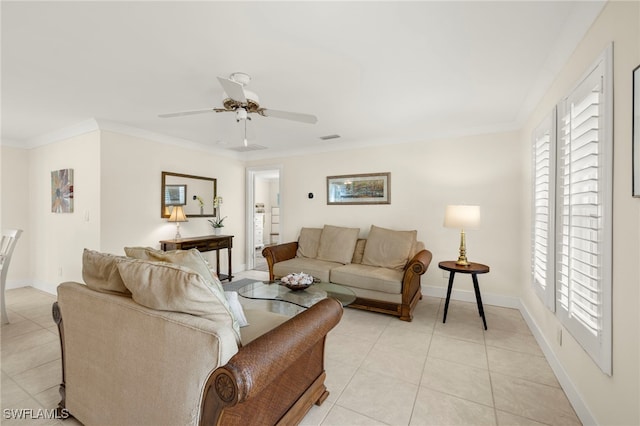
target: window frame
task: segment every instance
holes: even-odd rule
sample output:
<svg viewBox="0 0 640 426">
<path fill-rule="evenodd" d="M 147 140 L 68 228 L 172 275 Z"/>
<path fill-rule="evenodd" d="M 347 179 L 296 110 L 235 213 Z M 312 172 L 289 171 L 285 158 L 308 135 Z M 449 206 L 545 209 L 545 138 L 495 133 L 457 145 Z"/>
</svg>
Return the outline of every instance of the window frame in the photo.
<svg viewBox="0 0 640 426">
<path fill-rule="evenodd" d="M 537 177 L 535 144 L 540 132 L 544 131 L 547 118 L 532 133 L 532 230 L 531 277 L 532 285 L 543 303 L 554 312 L 561 325 L 565 327 L 605 374 L 612 375 L 612 304 L 613 282 L 613 82 L 613 45 L 609 44 L 605 50 L 558 103 L 551 114 L 552 130 L 555 158 L 553 163 L 554 192 L 554 201 L 549 203 L 549 216 L 553 218 L 555 233 L 551 234 L 554 254 L 546 268 L 548 274 L 546 287 L 536 282 L 535 267 L 536 184 Z M 579 241 L 586 234 L 571 233 L 566 235 L 575 237 L 573 241 L 563 245 L 563 207 L 568 204 L 563 203 L 561 167 L 563 160 L 573 161 L 569 156 L 565 158 L 562 152 L 564 140 L 561 127 L 565 118 L 566 103 L 575 98 L 584 101 L 593 93 L 590 79 L 600 78 L 598 103 L 593 109 L 597 109 L 597 137 L 595 154 L 597 159 L 597 190 L 589 192 L 596 195 L 597 215 L 588 216 L 590 221 L 601 220 L 595 228 L 590 230 L 586 241 L 595 242 L 597 249 L 597 289 L 594 303 L 597 309 L 596 327 L 589 328 L 588 321 L 579 319 L 580 303 L 573 305 L 572 297 L 581 302 L 582 297 L 577 290 L 588 287 L 579 283 L 584 279 L 579 277 L 575 281 L 577 285 L 571 283 L 567 292 L 569 303 L 563 303 L 561 290 L 560 275 L 574 263 L 590 264 L 594 262 L 592 258 L 585 262 L 572 258 L 580 247 L 586 244 Z M 586 204 L 577 200 L 581 195 L 568 191 L 569 206 L 577 206 Z M 583 148 L 577 137 L 569 142 L 574 144 L 574 152 Z M 576 213 L 570 213 L 569 223 L 579 217 Z M 571 276 L 580 274 L 574 270 L 568 273 Z M 582 170 L 570 175 L 575 179 Z M 566 251 L 563 261 L 563 247 L 573 251 Z M 554 277 L 551 284 L 548 276 Z M 579 306 L 573 311 L 570 306 Z M 576 185 L 573 181 L 569 186 Z"/>
</svg>

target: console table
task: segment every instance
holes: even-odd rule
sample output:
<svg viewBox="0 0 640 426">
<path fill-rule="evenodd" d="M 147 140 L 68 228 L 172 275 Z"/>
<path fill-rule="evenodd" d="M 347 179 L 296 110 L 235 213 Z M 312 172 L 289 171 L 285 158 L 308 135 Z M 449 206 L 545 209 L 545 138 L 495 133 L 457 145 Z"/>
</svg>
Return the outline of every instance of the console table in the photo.
<svg viewBox="0 0 640 426">
<path fill-rule="evenodd" d="M 201 252 L 216 251 L 216 273 L 221 281 L 226 280 L 231 281 L 233 277 L 232 274 L 232 235 L 209 235 L 205 236 L 166 240 L 160 241 L 162 251 L 175 250 L 188 250 L 194 248 Z M 227 248 L 228 258 L 228 275 L 220 273 L 219 250 Z"/>
</svg>

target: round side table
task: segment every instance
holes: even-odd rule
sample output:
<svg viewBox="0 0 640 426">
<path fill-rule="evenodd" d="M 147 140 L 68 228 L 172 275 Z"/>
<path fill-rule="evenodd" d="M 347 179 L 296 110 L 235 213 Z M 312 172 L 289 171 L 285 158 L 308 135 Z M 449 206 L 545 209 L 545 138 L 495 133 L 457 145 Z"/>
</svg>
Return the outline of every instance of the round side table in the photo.
<svg viewBox="0 0 640 426">
<path fill-rule="evenodd" d="M 456 261 L 444 261 L 439 263 L 439 268 L 450 272 L 443 320 L 445 324 L 447 315 L 450 298 L 453 285 L 454 279 L 456 273 L 471 274 L 473 282 L 474 288 L 479 314 L 483 321 L 484 329 L 487 330 L 487 326 L 477 277 L 478 274 L 488 273 L 490 270 L 489 266 L 471 262 L 469 266 L 464 266 L 456 264 Z"/>
</svg>

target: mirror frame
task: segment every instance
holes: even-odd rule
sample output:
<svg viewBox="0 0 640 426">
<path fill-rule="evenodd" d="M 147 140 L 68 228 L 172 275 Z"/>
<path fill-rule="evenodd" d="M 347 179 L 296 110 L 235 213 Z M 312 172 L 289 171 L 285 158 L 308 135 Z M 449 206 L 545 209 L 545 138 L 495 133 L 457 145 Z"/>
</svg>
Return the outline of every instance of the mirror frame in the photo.
<svg viewBox="0 0 640 426">
<path fill-rule="evenodd" d="M 167 207 L 165 204 L 166 178 L 168 176 L 179 177 L 183 178 L 196 179 L 207 181 L 211 181 L 213 186 L 213 197 L 215 198 L 217 195 L 217 180 L 218 179 L 192 175 L 170 172 L 162 171 L 161 178 L 161 218 L 165 218 L 165 219 L 170 217 L 170 213 L 167 213 Z M 216 208 L 214 208 L 213 214 L 187 214 L 186 217 L 216 217 Z"/>
</svg>

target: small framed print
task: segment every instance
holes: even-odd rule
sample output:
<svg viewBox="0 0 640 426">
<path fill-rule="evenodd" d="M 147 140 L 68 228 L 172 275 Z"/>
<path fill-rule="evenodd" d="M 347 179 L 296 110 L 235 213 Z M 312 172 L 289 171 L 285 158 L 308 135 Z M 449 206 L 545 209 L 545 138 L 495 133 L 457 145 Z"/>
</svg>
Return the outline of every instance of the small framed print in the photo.
<svg viewBox="0 0 640 426">
<path fill-rule="evenodd" d="M 390 204 L 390 172 L 383 173 L 359 174 L 348 175 L 332 176 L 327 177 L 327 205 L 381 204 Z"/>
</svg>

